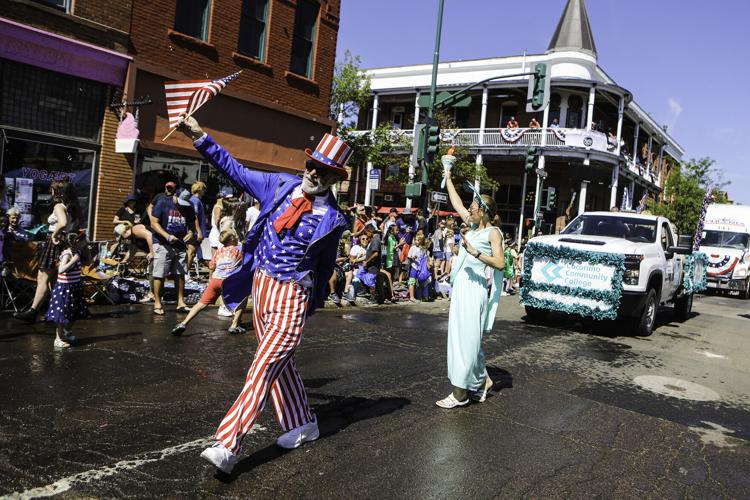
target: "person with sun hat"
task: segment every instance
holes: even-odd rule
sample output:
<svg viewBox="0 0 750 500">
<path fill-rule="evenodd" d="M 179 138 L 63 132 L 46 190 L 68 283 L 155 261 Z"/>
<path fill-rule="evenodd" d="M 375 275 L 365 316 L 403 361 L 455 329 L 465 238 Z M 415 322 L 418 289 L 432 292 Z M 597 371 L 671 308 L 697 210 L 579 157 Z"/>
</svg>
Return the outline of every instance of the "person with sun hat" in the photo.
<svg viewBox="0 0 750 500">
<path fill-rule="evenodd" d="M 319 437 L 317 421 L 309 405 L 304 385 L 295 365 L 294 355 L 301 342 L 303 326 L 307 317 L 324 304 L 328 279 L 334 268 L 338 244 L 347 223 L 331 190 L 333 184 L 348 177 L 345 166 L 353 151 L 341 138 L 326 133 L 315 150 L 306 149 L 305 169 L 302 178 L 290 174 L 261 172 L 244 167 L 202 130 L 195 118 L 182 116 L 178 128 L 192 140 L 199 153 L 260 203 L 261 210 L 243 245 L 244 255 L 243 265 L 223 282 L 223 296 L 227 307 L 233 310 L 252 292 L 254 324 L 258 341 L 258 347 L 243 388 L 214 435 L 216 443 L 200 455 L 225 473 L 230 473 L 238 460 L 243 439 L 253 426 L 270 396 L 284 434 L 276 440 L 279 447 L 291 449 Z"/>
</svg>

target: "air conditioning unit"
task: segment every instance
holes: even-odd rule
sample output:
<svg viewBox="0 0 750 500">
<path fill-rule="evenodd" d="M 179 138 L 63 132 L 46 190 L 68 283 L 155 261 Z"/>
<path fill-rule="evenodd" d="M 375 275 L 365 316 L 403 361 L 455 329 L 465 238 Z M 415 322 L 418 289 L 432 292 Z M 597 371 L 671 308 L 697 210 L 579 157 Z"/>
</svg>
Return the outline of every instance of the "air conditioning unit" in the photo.
<svg viewBox="0 0 750 500">
<path fill-rule="evenodd" d="M 384 196 L 384 201 L 390 202 L 393 201 L 393 195 L 389 195 L 387 194 L 385 195 Z"/>
</svg>

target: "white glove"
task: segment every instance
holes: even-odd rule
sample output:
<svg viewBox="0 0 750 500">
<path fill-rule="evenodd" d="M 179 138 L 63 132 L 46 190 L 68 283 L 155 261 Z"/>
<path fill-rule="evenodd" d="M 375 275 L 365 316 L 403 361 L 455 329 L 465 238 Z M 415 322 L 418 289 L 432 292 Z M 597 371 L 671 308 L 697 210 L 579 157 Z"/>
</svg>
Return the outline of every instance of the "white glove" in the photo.
<svg viewBox="0 0 750 500">
<path fill-rule="evenodd" d="M 441 189 L 445 189 L 447 178 L 449 176 L 452 169 L 456 165 L 457 158 L 451 154 L 446 154 L 441 157 L 441 161 L 443 166 L 444 174 L 441 185 Z"/>
</svg>

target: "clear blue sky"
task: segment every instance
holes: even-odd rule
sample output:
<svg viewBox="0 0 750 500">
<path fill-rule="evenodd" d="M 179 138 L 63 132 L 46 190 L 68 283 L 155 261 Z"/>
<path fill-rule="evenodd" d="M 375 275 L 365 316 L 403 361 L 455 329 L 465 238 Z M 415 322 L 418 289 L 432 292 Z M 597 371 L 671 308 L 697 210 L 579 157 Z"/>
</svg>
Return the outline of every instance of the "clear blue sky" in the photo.
<svg viewBox="0 0 750 500">
<path fill-rule="evenodd" d="M 750 120 L 750 0 L 719 0 L 712 2 L 697 0 L 587 0 L 586 5 L 598 52 L 599 64 L 617 83 L 631 91 L 637 102 L 661 124 L 668 124 L 670 133 L 687 150 L 683 159 L 712 157 L 731 184 L 728 188 L 731 199 L 750 205 L 750 159 L 742 146 L 750 135 L 747 127 Z M 525 48 L 529 53 L 543 53 L 547 48 L 567 0 L 539 0 L 532 2 L 501 0 L 445 0 L 441 60 L 471 59 L 522 54 Z M 361 57 L 364 68 L 432 62 L 438 0 L 343 0 L 337 54 L 340 58 L 346 49 Z M 736 96 L 730 101 L 727 97 L 733 90 Z"/>
</svg>

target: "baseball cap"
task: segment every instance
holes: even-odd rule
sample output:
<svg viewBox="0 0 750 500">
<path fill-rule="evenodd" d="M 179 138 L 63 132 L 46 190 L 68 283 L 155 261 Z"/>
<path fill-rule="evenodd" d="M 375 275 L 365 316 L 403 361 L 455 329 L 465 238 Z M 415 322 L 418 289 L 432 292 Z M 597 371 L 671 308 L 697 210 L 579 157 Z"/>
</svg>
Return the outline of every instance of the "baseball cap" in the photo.
<svg viewBox="0 0 750 500">
<path fill-rule="evenodd" d="M 169 181 L 165 183 L 165 188 L 170 188 L 174 189 L 178 186 L 177 185 L 176 183 L 172 181 Z"/>
<path fill-rule="evenodd" d="M 219 196 L 221 198 L 227 198 L 234 197 L 234 193 L 232 188 L 227 186 L 224 187 L 220 189 Z"/>
<path fill-rule="evenodd" d="M 189 190 L 183 189 L 178 196 L 178 197 L 177 201 L 179 205 L 184 206 L 189 206 L 191 205 L 189 199 L 190 201 L 191 194 Z"/>
<path fill-rule="evenodd" d="M 130 194 L 126 196 L 123 202 L 123 205 L 127 205 L 130 201 L 137 201 L 137 197 L 135 195 L 131 194 Z"/>
</svg>

